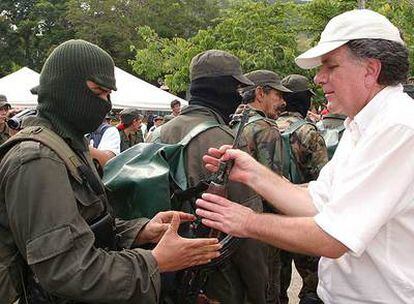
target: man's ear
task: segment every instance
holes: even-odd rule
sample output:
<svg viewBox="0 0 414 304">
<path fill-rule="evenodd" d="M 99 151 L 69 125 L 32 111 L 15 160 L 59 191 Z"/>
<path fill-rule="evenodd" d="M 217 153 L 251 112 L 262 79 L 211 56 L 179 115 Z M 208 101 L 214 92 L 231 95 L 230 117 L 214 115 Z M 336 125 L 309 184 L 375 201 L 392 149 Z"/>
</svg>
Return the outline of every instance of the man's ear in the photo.
<svg viewBox="0 0 414 304">
<path fill-rule="evenodd" d="M 378 81 L 379 77 L 382 67 L 380 60 L 371 58 L 367 58 L 369 59 L 366 59 L 366 72 L 365 76 L 364 83 L 367 88 L 371 88 L 377 85 L 378 85 Z"/>
<path fill-rule="evenodd" d="M 265 95 L 263 88 L 261 86 L 257 86 L 255 89 L 255 96 L 258 101 L 261 102 L 263 101 L 264 93 Z"/>
</svg>

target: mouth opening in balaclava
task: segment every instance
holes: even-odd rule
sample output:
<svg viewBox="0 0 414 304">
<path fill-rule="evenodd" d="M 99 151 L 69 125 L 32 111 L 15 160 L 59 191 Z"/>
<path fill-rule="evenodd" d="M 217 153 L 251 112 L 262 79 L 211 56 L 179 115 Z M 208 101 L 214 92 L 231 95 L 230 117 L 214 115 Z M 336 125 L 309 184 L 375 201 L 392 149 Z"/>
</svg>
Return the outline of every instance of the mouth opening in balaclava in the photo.
<svg viewBox="0 0 414 304">
<path fill-rule="evenodd" d="M 222 76 L 218 77 L 206 77 L 193 80 L 190 85 L 190 94 L 189 105 L 199 105 L 208 107 L 216 111 L 228 125 L 231 118 L 230 117 L 235 111 L 242 100 L 240 95 L 237 90 L 240 84 L 240 82 L 231 76 Z"/>
</svg>

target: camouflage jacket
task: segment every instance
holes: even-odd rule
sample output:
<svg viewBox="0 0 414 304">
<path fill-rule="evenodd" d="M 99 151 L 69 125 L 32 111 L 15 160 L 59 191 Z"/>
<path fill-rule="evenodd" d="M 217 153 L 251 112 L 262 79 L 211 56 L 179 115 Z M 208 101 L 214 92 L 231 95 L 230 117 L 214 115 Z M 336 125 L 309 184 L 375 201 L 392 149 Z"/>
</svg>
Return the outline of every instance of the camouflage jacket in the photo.
<svg viewBox="0 0 414 304">
<path fill-rule="evenodd" d="M 9 129 L 6 123 L 5 123 L 2 131 L 0 131 L 0 145 L 3 144 L 6 140 L 10 138 L 9 131 Z"/>
<path fill-rule="evenodd" d="M 264 113 L 249 106 L 250 107 L 249 116 L 249 120 L 245 126 L 244 126 L 240 141 L 242 146 L 246 146 L 248 153 L 254 157 L 259 162 L 269 168 L 274 172 L 281 173 L 282 163 L 282 146 L 281 135 L 275 121 L 268 118 L 267 119 Z M 230 124 L 233 129 L 237 130 L 239 123 L 239 119 L 235 118 Z"/>
<path fill-rule="evenodd" d="M 328 158 L 326 146 L 324 140 L 317 130 L 317 129 L 312 123 L 306 123 L 300 127 L 291 135 L 290 140 L 291 149 L 296 167 L 301 178 L 301 183 L 305 183 L 317 179 L 318 176 L 321 169 L 327 162 Z M 300 120 L 304 119 L 299 113 L 293 112 L 285 112 L 278 118 L 276 122 L 282 134 L 293 124 Z M 287 172 L 282 172 L 287 176 Z"/>
<path fill-rule="evenodd" d="M 120 135 L 121 142 L 120 145 L 120 151 L 122 152 L 135 145 L 139 143 L 144 142 L 144 140 L 141 128 L 137 131 L 138 132 L 129 135 L 129 136 L 122 130 L 119 131 Z"/>
</svg>

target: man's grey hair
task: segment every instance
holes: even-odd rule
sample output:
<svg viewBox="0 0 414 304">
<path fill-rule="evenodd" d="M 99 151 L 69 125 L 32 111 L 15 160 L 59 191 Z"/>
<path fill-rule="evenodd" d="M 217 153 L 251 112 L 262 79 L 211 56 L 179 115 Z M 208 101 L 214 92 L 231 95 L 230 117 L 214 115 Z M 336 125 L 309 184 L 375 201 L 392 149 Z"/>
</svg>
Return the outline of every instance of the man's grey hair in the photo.
<svg viewBox="0 0 414 304">
<path fill-rule="evenodd" d="M 408 76 L 409 68 L 408 49 L 402 44 L 392 41 L 381 39 L 358 39 L 354 40 L 350 40 L 347 44 L 352 54 L 359 59 L 368 59 L 366 58 L 378 59 L 381 63 L 381 69 L 377 84 L 388 86 L 406 82 Z"/>
<path fill-rule="evenodd" d="M 250 88 L 246 90 L 242 93 L 242 97 L 243 103 L 252 103 L 255 101 L 256 95 L 256 88 L 259 87 L 257 84 L 256 86 L 248 87 Z M 264 92 L 266 95 L 269 94 L 272 89 L 271 87 L 267 86 L 261 86 L 262 87 Z"/>
</svg>

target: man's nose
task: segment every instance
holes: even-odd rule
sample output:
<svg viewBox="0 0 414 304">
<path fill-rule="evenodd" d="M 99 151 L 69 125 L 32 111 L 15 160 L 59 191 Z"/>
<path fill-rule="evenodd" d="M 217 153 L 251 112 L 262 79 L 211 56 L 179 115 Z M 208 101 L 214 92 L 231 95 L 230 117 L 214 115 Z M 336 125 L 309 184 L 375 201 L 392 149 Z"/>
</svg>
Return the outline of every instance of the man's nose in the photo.
<svg viewBox="0 0 414 304">
<path fill-rule="evenodd" d="M 323 72 L 323 70 L 319 70 L 316 74 L 314 78 L 313 79 L 314 83 L 317 85 L 321 85 L 325 83 L 326 83 L 326 73 Z"/>
</svg>

